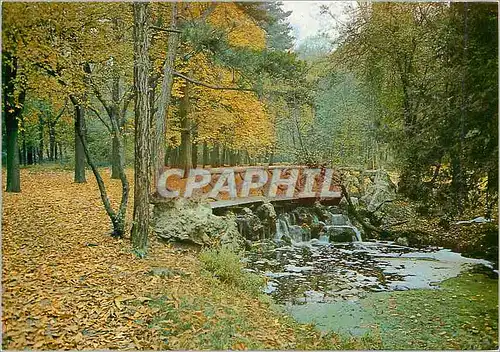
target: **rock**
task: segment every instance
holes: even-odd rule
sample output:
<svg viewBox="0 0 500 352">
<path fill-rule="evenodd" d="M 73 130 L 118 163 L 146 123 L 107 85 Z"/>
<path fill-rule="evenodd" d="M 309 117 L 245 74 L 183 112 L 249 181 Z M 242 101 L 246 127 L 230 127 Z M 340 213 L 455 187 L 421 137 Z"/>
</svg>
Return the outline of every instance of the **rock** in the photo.
<svg viewBox="0 0 500 352">
<path fill-rule="evenodd" d="M 320 222 L 316 224 L 312 223 L 310 227 L 311 237 L 311 238 L 316 239 L 318 239 L 325 225 L 325 223 L 324 222 Z"/>
<path fill-rule="evenodd" d="M 360 200 L 365 204 L 368 211 L 372 212 L 376 210 L 381 204 L 385 202 L 394 200 L 396 197 L 396 192 L 397 188 L 390 178 L 388 174 L 385 170 L 377 170 L 374 176 L 374 180 L 372 184 L 367 187 L 366 192 Z"/>
<path fill-rule="evenodd" d="M 330 220 L 331 224 L 336 226 L 351 225 L 347 216 L 343 214 L 332 214 Z"/>
<path fill-rule="evenodd" d="M 339 206 L 343 209 L 347 209 L 348 207 L 348 203 L 346 198 L 344 197 L 343 196 L 339 204 Z M 352 203 L 354 207 L 360 206 L 359 205 L 359 199 L 356 197 L 350 197 Z"/>
<path fill-rule="evenodd" d="M 290 225 L 289 228 L 289 232 L 291 240 L 298 242 L 303 241 L 303 230 L 301 226 L 297 225 Z"/>
<path fill-rule="evenodd" d="M 292 213 L 295 218 L 297 224 L 300 225 L 305 224 L 309 225 L 313 222 L 313 217 L 311 213 L 315 210 L 304 207 L 298 207 L 292 211 Z"/>
<path fill-rule="evenodd" d="M 487 223 L 491 222 L 491 219 L 487 219 L 483 217 L 478 217 L 471 220 L 463 221 L 459 221 L 455 223 L 455 225 L 466 224 L 478 223 L 480 224 Z"/>
<path fill-rule="evenodd" d="M 327 221 L 330 217 L 330 214 L 327 207 L 323 205 L 318 201 L 316 202 L 315 203 L 313 209 L 314 214 L 317 216 L 319 223 Z"/>
<path fill-rule="evenodd" d="M 330 226 L 325 226 L 324 231 L 324 232 L 328 237 L 329 235 L 330 242 L 351 242 L 356 238 L 356 234 L 355 230 L 351 227 L 346 226 L 342 226 L 328 225 Z"/>
<path fill-rule="evenodd" d="M 276 232 L 276 225 L 277 215 L 273 205 L 269 202 L 265 202 L 256 209 L 255 213 L 260 220 L 263 228 L 263 238 L 271 238 Z"/>
<path fill-rule="evenodd" d="M 219 245 L 235 249 L 243 247 L 244 243 L 243 238 L 238 231 L 236 221 L 236 217 L 231 213 L 224 216 L 216 216 L 212 214 L 212 210 L 209 204 L 203 201 L 188 200 L 181 198 L 155 204 L 153 211 L 153 217 L 152 221 L 153 231 L 158 237 L 164 240 L 174 242 L 186 242 L 198 245 Z"/>
<path fill-rule="evenodd" d="M 250 208 L 243 208 L 240 214 L 236 215 L 236 222 L 238 226 L 239 233 L 246 239 L 254 241 L 264 238 L 264 227 L 260 220 L 258 216 L 253 213 Z"/>
<path fill-rule="evenodd" d="M 409 246 L 409 242 L 407 237 L 401 236 L 402 237 L 398 237 L 395 241 L 395 243 L 399 245 L 408 247 Z"/>
</svg>

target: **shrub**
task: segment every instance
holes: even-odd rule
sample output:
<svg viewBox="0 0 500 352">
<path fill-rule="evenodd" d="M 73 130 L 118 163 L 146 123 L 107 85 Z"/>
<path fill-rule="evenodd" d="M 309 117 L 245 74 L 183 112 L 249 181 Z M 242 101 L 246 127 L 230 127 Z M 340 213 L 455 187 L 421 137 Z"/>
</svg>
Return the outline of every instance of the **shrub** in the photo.
<svg viewBox="0 0 500 352">
<path fill-rule="evenodd" d="M 261 289 L 265 283 L 265 279 L 255 274 L 244 271 L 245 265 L 241 262 L 241 258 L 237 253 L 225 248 L 211 248 L 202 250 L 199 257 L 204 269 L 211 273 L 223 283 L 236 287 L 256 296 L 261 293 Z"/>
</svg>

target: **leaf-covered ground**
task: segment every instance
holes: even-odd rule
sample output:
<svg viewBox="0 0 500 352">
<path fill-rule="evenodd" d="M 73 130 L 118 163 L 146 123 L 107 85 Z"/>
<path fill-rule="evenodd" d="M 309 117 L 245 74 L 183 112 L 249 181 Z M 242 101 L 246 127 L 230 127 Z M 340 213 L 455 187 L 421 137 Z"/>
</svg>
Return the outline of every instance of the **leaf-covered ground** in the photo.
<svg viewBox="0 0 500 352">
<path fill-rule="evenodd" d="M 116 240 L 109 236 L 109 221 L 102 206 L 94 177 L 88 172 L 88 184 L 74 184 L 71 171 L 32 168 L 21 170 L 22 194 L 3 193 L 2 241 L 3 271 L 2 281 L 3 285 L 3 348 L 14 349 L 227 349 L 318 349 L 379 347 L 377 339 L 340 339 L 335 335 L 321 335 L 310 326 L 299 325 L 272 311 L 267 303 L 235 288 L 228 287 L 201 271 L 197 256 L 186 250 L 175 249 L 152 240 L 148 257 L 141 260 L 132 254 L 128 239 Z M 120 183 L 105 172 L 104 178 L 114 201 L 119 198 Z M 153 268 L 168 268 L 167 275 L 151 275 Z"/>
</svg>

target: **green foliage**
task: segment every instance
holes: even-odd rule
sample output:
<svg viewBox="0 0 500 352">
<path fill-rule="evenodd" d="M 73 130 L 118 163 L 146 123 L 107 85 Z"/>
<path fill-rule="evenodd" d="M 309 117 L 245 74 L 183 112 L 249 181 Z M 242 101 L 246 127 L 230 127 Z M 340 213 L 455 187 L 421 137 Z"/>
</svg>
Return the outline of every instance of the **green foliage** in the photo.
<svg viewBox="0 0 500 352">
<path fill-rule="evenodd" d="M 262 277 L 252 273 L 244 271 L 245 266 L 241 261 L 241 257 L 236 253 L 226 248 L 211 249 L 211 248 L 202 250 L 199 257 L 204 269 L 210 272 L 222 282 L 250 293 L 256 296 L 260 294 L 265 281 Z"/>
<path fill-rule="evenodd" d="M 287 19 L 291 12 L 285 12 L 282 8 L 282 2 L 276 1 L 278 2 L 267 2 L 262 5 L 263 8 L 267 10 L 268 15 L 268 19 L 263 26 L 266 32 L 266 45 L 269 50 L 278 52 L 283 51 L 287 51 L 291 49 L 293 45 L 293 38 L 290 33 L 292 29 Z"/>
<path fill-rule="evenodd" d="M 359 6 L 355 11 L 349 26 L 345 29 L 339 49 L 333 56 L 334 61 L 354 72 L 370 91 L 378 108 L 377 116 L 374 120 L 377 138 L 389 143 L 401 172 L 400 190 L 407 196 L 426 200 L 444 208 L 452 215 L 462 212 L 468 205 L 490 209 L 497 196 L 498 164 L 498 84 L 497 80 L 498 38 L 497 7 L 489 4 L 429 4 L 381 3 Z M 476 194 L 479 187 L 483 196 Z"/>
</svg>

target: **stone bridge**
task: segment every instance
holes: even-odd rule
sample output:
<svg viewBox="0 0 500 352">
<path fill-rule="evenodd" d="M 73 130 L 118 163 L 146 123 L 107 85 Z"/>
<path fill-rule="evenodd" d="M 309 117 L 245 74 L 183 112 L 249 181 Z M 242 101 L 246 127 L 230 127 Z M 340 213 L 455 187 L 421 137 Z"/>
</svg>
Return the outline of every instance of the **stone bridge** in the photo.
<svg viewBox="0 0 500 352">
<path fill-rule="evenodd" d="M 314 204 L 317 200 L 326 205 L 335 205 L 340 202 L 341 196 L 339 181 L 339 172 L 333 169 L 321 168 L 310 168 L 300 165 L 275 165 L 271 166 L 248 166 L 193 169 L 188 172 L 178 169 L 166 169 L 165 172 L 170 174 L 159 181 L 158 186 L 164 186 L 172 195 L 174 191 L 178 197 L 197 199 L 207 199 L 212 209 L 245 206 L 268 202 L 278 205 L 283 203 L 300 205 Z"/>
</svg>

